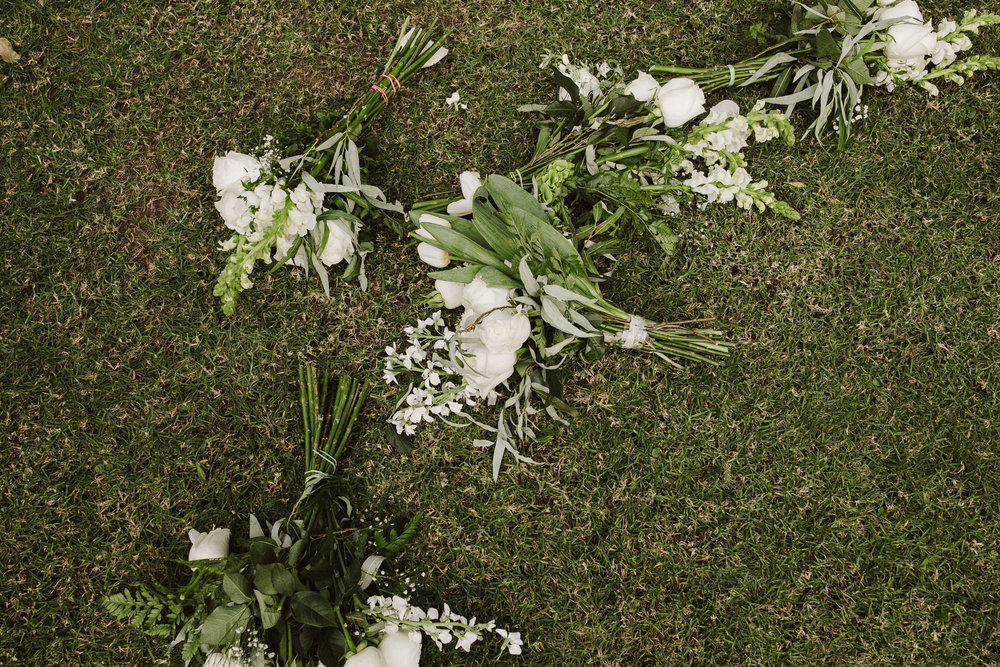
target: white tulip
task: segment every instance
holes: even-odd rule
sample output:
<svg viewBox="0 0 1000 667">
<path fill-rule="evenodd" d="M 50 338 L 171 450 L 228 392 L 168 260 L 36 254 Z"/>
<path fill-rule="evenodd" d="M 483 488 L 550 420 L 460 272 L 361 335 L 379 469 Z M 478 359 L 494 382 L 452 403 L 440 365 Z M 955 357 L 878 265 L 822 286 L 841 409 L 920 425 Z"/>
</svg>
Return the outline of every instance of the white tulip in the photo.
<svg viewBox="0 0 1000 667">
<path fill-rule="evenodd" d="M 431 266 L 438 268 L 443 268 L 447 267 L 451 260 L 450 253 L 428 243 L 420 242 L 417 247 L 417 251 L 420 259 Z"/>
<path fill-rule="evenodd" d="M 188 560 L 193 561 L 209 559 L 218 559 L 225 558 L 229 553 L 230 529 L 219 528 L 205 534 L 193 529 L 189 531 L 189 536 L 192 546 L 189 552 Z"/>
<path fill-rule="evenodd" d="M 891 59 L 903 60 L 926 56 L 932 53 L 936 48 L 937 40 L 930 22 L 926 24 L 915 24 L 901 23 L 890 26 L 887 32 L 889 38 L 884 50 L 887 57 Z"/>
<path fill-rule="evenodd" d="M 415 233 L 419 237 L 432 242 L 434 240 L 431 234 L 425 230 L 425 226 L 433 224 L 438 225 L 448 228 L 451 228 L 451 224 L 448 220 L 432 214 L 422 214 L 418 219 L 418 229 Z"/>
<path fill-rule="evenodd" d="M 517 313 L 510 309 L 505 309 L 494 311 L 485 316 L 475 329 L 480 341 L 491 353 L 516 352 L 530 336 L 531 327 L 529 318 L 522 313 Z"/>
<path fill-rule="evenodd" d="M 410 637 L 410 633 L 398 631 L 383 634 L 378 647 L 387 667 L 418 667 L 421 650 L 421 642 L 422 634 L 414 633 L 418 639 L 415 643 Z"/>
<path fill-rule="evenodd" d="M 472 200 L 476 192 L 482 185 L 482 181 L 479 172 L 471 171 L 465 171 L 459 177 L 463 198 L 448 205 L 447 209 L 448 215 L 459 216 L 466 216 L 471 214 L 473 210 L 473 204 Z"/>
<path fill-rule="evenodd" d="M 701 114 L 705 112 L 705 96 L 699 85 L 689 78 L 675 78 L 670 80 L 659 89 L 656 96 L 656 103 L 664 120 L 665 125 L 669 128 L 679 127 Z"/>
<path fill-rule="evenodd" d="M 466 285 L 463 283 L 440 280 L 435 280 L 435 288 L 442 297 L 445 309 L 452 309 L 461 305 L 463 293 Z"/>
<path fill-rule="evenodd" d="M 914 0 L 903 0 L 895 5 L 876 9 L 873 14 L 873 18 L 877 21 L 896 19 L 912 19 L 922 23 L 923 19 L 920 8 Z"/>
<path fill-rule="evenodd" d="M 375 646 L 369 646 L 345 660 L 344 667 L 388 667 L 382 655 Z"/>
<path fill-rule="evenodd" d="M 224 156 L 215 158 L 213 166 L 213 185 L 220 194 L 226 191 L 239 192 L 243 190 L 243 182 L 256 180 L 260 175 L 261 167 L 257 159 L 252 156 L 232 151 L 230 151 Z"/>
<path fill-rule="evenodd" d="M 624 94 L 630 95 L 638 101 L 643 103 L 652 100 L 656 95 L 659 88 L 659 84 L 654 77 L 647 73 L 639 71 L 637 78 L 630 82 L 624 91 Z"/>
</svg>

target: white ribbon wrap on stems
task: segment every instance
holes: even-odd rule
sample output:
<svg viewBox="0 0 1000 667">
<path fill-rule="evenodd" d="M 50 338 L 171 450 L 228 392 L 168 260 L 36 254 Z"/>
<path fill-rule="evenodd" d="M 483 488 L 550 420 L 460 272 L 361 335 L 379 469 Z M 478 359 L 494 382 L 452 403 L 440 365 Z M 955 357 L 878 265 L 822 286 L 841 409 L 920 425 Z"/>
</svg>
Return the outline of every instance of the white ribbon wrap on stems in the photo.
<svg viewBox="0 0 1000 667">
<path fill-rule="evenodd" d="M 621 343 L 621 346 L 626 349 L 636 349 L 640 348 L 645 344 L 649 337 L 645 327 L 647 323 L 643 318 L 637 315 L 632 315 L 629 324 L 628 328 L 622 331 L 618 335 L 618 339 Z"/>
</svg>

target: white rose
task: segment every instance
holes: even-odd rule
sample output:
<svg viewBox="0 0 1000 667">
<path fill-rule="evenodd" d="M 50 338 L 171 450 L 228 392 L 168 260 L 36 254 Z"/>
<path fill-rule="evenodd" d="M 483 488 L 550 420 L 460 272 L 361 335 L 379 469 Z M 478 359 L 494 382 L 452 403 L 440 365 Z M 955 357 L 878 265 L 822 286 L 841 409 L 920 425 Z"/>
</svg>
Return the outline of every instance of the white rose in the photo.
<svg viewBox="0 0 1000 667">
<path fill-rule="evenodd" d="M 215 207 L 223 219 L 226 226 L 240 234 L 246 234 L 252 217 L 249 213 L 249 206 L 247 200 L 235 192 L 222 192 L 221 198 L 215 202 Z"/>
<path fill-rule="evenodd" d="M 656 104 L 662 115 L 666 126 L 670 128 L 679 127 L 699 115 L 705 112 L 705 97 L 703 91 L 693 80 L 686 78 L 675 78 L 670 80 L 660 88 L 656 95 Z"/>
<path fill-rule="evenodd" d="M 500 384 L 504 382 L 513 374 L 516 361 L 516 355 L 514 351 L 502 352 L 491 352 L 483 345 L 466 345 L 466 352 L 464 356 L 466 365 L 462 370 L 463 377 L 467 384 L 477 390 L 483 395 L 487 394 Z"/>
<path fill-rule="evenodd" d="M 232 151 L 230 151 L 224 156 L 215 158 L 213 168 L 213 185 L 220 194 L 225 191 L 238 192 L 243 190 L 243 182 L 247 180 L 256 180 L 260 175 L 260 163 L 252 156 Z"/>
<path fill-rule="evenodd" d="M 483 279 L 478 276 L 464 288 L 461 302 L 463 306 L 475 316 L 481 315 L 494 309 L 509 305 L 513 290 L 489 287 Z"/>
<path fill-rule="evenodd" d="M 648 102 L 654 98 L 659 88 L 659 84 L 654 77 L 647 73 L 639 71 L 637 78 L 632 81 L 624 90 L 624 94 L 630 95 L 639 102 Z"/>
<path fill-rule="evenodd" d="M 326 266 L 331 266 L 352 257 L 355 251 L 355 235 L 344 220 L 335 219 L 325 221 L 329 233 L 326 244 L 320 255 L 321 262 Z"/>
<path fill-rule="evenodd" d="M 531 328 L 529 318 L 522 313 L 517 313 L 509 309 L 494 311 L 484 317 L 475 330 L 481 342 L 491 353 L 510 352 L 516 352 L 524 343 L 530 335 Z"/>
<path fill-rule="evenodd" d="M 873 17 L 876 21 L 907 18 L 914 19 L 919 22 L 924 22 L 920 8 L 914 0 L 903 0 L 894 6 L 878 8 L 874 11 Z"/>
<path fill-rule="evenodd" d="M 214 653 L 207 656 L 204 663 L 204 667 L 241 667 L 241 662 L 222 653 Z"/>
<path fill-rule="evenodd" d="M 418 244 L 417 249 L 418 254 L 421 260 L 433 267 L 438 268 L 443 268 L 447 267 L 451 260 L 450 253 L 430 244 L 422 242 Z"/>
<path fill-rule="evenodd" d="M 388 667 L 382 655 L 376 647 L 372 646 L 368 646 L 363 650 L 348 658 L 345 662 L 343 667 Z"/>
<path fill-rule="evenodd" d="M 419 639 L 415 642 L 410 639 L 410 633 L 397 631 L 383 634 L 379 644 L 378 649 L 388 667 L 418 667 L 421 650 L 420 640 L 422 636 L 419 632 L 415 634 Z"/>
<path fill-rule="evenodd" d="M 463 293 L 466 285 L 463 283 L 440 280 L 435 280 L 435 288 L 442 297 L 445 309 L 452 309 L 461 305 Z"/>
<path fill-rule="evenodd" d="M 893 25 L 888 28 L 888 41 L 884 50 L 887 58 L 901 60 L 927 56 L 935 50 L 937 41 L 930 22 L 926 24 L 914 24 L 902 23 Z"/>
<path fill-rule="evenodd" d="M 219 528 L 205 534 L 193 529 L 189 531 L 189 538 L 192 544 L 188 557 L 188 561 L 225 558 L 229 553 L 230 529 Z"/>
<path fill-rule="evenodd" d="M 459 176 L 463 198 L 448 205 L 447 209 L 448 215 L 459 216 L 466 216 L 471 214 L 473 210 L 472 199 L 475 193 L 482 185 L 481 177 L 479 173 L 474 171 L 465 171 Z"/>
</svg>

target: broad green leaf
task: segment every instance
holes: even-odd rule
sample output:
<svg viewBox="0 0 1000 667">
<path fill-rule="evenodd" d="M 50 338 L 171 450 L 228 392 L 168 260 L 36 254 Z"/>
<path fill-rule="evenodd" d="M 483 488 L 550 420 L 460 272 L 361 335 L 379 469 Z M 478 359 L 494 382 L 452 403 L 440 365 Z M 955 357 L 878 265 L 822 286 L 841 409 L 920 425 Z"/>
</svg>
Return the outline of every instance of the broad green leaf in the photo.
<svg viewBox="0 0 1000 667">
<path fill-rule="evenodd" d="M 840 52 L 840 48 L 833 34 L 828 30 L 820 30 L 816 35 L 816 40 L 817 58 L 821 60 L 828 58 L 832 60 L 838 57 Z"/>
<path fill-rule="evenodd" d="M 505 265 L 502 259 L 495 254 L 472 241 L 457 231 L 438 225 L 429 225 L 424 230 L 434 238 L 431 244 L 444 250 L 454 257 L 460 260 L 493 267 L 514 277 L 517 271 Z"/>
<path fill-rule="evenodd" d="M 850 77 L 853 81 L 859 85 L 870 85 L 873 81 L 867 66 L 862 59 L 856 59 L 842 63 L 842 68 Z"/>
<path fill-rule="evenodd" d="M 473 200 L 473 212 L 472 223 L 488 246 L 502 258 L 512 262 L 516 261 L 520 251 L 517 238 L 498 215 L 495 209 L 490 205 L 484 191 L 483 196 L 476 196 Z"/>
<path fill-rule="evenodd" d="M 523 284 L 519 281 L 511 278 L 506 274 L 490 266 L 482 266 L 476 276 L 480 278 L 490 287 L 508 289 L 523 289 Z"/>
<path fill-rule="evenodd" d="M 273 583 L 272 579 L 273 569 L 281 566 L 275 562 L 270 564 L 260 565 L 255 569 L 254 584 L 254 588 L 259 591 L 267 595 L 273 595 L 278 593 Z"/>
<path fill-rule="evenodd" d="M 335 627 L 338 622 L 334 609 L 328 601 L 318 593 L 311 591 L 303 591 L 295 594 L 291 599 L 293 617 L 301 623 L 315 627 Z"/>
<path fill-rule="evenodd" d="M 254 592 L 258 603 L 262 625 L 265 630 L 269 629 L 277 625 L 281 618 L 281 612 L 275 608 L 273 598 L 264 594 L 258 590 Z"/>
<path fill-rule="evenodd" d="M 214 647 L 231 643 L 235 640 L 238 631 L 242 631 L 251 619 L 251 612 L 246 604 L 230 606 L 219 606 L 207 617 L 201 627 L 200 642 Z"/>
<path fill-rule="evenodd" d="M 271 579 L 274 588 L 278 595 L 289 596 L 304 589 L 296 574 L 281 564 L 275 564 L 272 570 Z"/>
<path fill-rule="evenodd" d="M 226 572 L 223 578 L 223 590 L 231 601 L 237 604 L 244 604 L 252 600 L 251 596 L 252 588 L 248 580 L 242 574 L 233 572 Z"/>
<path fill-rule="evenodd" d="M 460 267 L 430 272 L 428 276 L 436 280 L 441 280 L 460 283 L 471 283 L 482 268 L 480 265 L 468 265 Z"/>
</svg>

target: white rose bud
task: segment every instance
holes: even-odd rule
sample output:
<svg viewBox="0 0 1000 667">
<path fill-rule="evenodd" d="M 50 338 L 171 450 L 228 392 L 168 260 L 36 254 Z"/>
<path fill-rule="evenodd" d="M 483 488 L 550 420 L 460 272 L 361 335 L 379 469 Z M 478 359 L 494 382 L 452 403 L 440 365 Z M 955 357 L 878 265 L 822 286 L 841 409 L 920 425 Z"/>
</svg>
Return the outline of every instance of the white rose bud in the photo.
<svg viewBox="0 0 1000 667">
<path fill-rule="evenodd" d="M 438 268 L 443 268 L 447 267 L 451 260 L 450 254 L 443 250 L 427 243 L 422 242 L 418 244 L 417 249 L 418 254 L 421 260 L 433 267 Z"/>
<path fill-rule="evenodd" d="M 225 558 L 229 553 L 230 529 L 219 528 L 205 534 L 193 529 L 189 531 L 189 538 L 192 544 L 188 557 L 188 561 Z"/>
<path fill-rule="evenodd" d="M 888 41 L 884 50 L 887 57 L 893 59 L 902 60 L 927 56 L 935 50 L 937 40 L 930 22 L 926 24 L 914 24 L 902 23 L 893 25 L 888 28 Z"/>
<path fill-rule="evenodd" d="M 344 667 L 388 667 L 387 663 L 377 648 L 373 646 L 368 646 L 363 650 L 348 658 L 344 663 Z"/>
<path fill-rule="evenodd" d="M 701 88 L 693 80 L 686 78 L 675 78 L 670 80 L 660 88 L 656 95 L 656 104 L 662 115 L 666 126 L 670 128 L 679 127 L 701 114 L 705 112 L 705 96 Z"/>
<path fill-rule="evenodd" d="M 624 94 L 630 95 L 639 102 L 648 102 L 654 98 L 659 88 L 659 84 L 654 77 L 647 73 L 639 71 L 637 78 L 632 81 L 624 90 Z"/>
<path fill-rule="evenodd" d="M 319 258 L 325 266 L 331 266 L 352 257 L 355 251 L 355 237 L 345 220 L 334 219 L 325 221 L 329 232 L 326 244 Z"/>
<path fill-rule="evenodd" d="M 220 194 L 226 191 L 239 192 L 243 190 L 243 182 L 249 180 L 256 180 L 260 175 L 260 164 L 254 157 L 233 151 L 229 151 L 225 156 L 215 158 L 213 168 L 213 185 Z"/>
<path fill-rule="evenodd" d="M 920 8 L 914 0 L 903 0 L 895 5 L 887 7 L 881 7 L 873 12 L 873 17 L 876 21 L 907 18 L 914 19 L 919 22 L 924 22 Z"/>
<path fill-rule="evenodd" d="M 466 285 L 463 292 L 461 303 L 469 312 L 476 316 L 483 314 L 497 308 L 509 305 L 512 291 L 507 289 L 489 287 L 483 279 L 477 276 L 473 281 Z"/>
<path fill-rule="evenodd" d="M 463 283 L 440 280 L 435 280 L 435 288 L 442 297 L 445 309 L 451 309 L 461 306 L 463 293 L 466 285 Z"/>
<path fill-rule="evenodd" d="M 420 639 L 422 635 L 417 632 L 418 642 L 410 640 L 410 633 L 397 631 L 383 634 L 378 647 L 386 664 L 390 667 L 418 667 L 421 650 Z"/>
<path fill-rule="evenodd" d="M 490 312 L 477 326 L 475 330 L 481 342 L 491 353 L 516 352 L 524 343 L 530 335 L 531 328 L 529 318 L 522 313 L 517 313 L 507 309 Z"/>
</svg>

